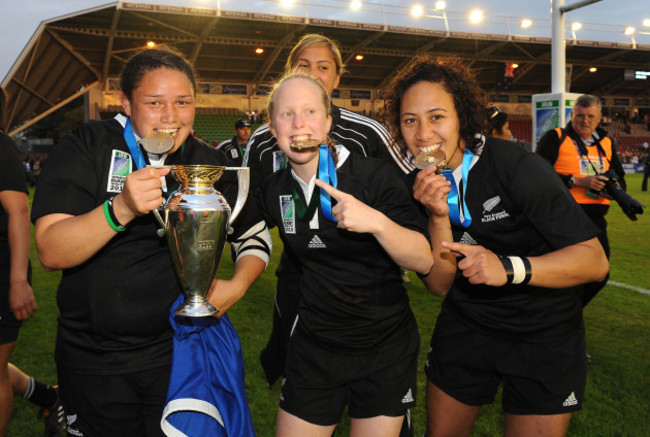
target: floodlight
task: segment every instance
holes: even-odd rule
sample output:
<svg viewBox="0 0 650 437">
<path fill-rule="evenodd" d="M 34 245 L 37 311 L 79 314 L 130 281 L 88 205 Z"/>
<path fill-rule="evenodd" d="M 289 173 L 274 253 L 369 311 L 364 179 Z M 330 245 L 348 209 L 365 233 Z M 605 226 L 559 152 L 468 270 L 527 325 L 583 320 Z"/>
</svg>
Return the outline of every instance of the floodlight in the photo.
<svg viewBox="0 0 650 437">
<path fill-rule="evenodd" d="M 483 21 L 483 12 L 480 10 L 474 10 L 470 12 L 469 19 L 471 23 L 476 24 L 477 24 Z"/>
</svg>

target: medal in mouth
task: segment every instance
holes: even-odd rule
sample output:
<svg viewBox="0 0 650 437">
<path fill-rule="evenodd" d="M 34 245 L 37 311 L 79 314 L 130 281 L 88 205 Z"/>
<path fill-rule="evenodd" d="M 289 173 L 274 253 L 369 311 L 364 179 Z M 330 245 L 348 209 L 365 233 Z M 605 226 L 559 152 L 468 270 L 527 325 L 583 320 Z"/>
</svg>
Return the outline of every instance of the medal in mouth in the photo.
<svg viewBox="0 0 650 437">
<path fill-rule="evenodd" d="M 440 144 L 432 147 L 423 148 L 423 151 L 419 155 L 415 157 L 414 162 L 415 167 L 419 169 L 423 169 L 427 168 L 431 166 L 436 166 L 439 170 L 443 169 L 447 165 L 445 153 L 440 149 Z"/>
<path fill-rule="evenodd" d="M 171 132 L 177 132 L 177 129 L 171 129 L 169 130 L 157 130 L 139 140 L 139 144 L 149 153 L 156 154 L 162 154 L 166 153 L 173 148 L 175 142 Z"/>
<path fill-rule="evenodd" d="M 325 141 L 316 139 L 305 137 L 307 136 L 300 136 L 302 137 L 297 137 L 292 140 L 290 147 L 293 151 L 300 152 L 305 152 L 314 151 Z"/>
</svg>

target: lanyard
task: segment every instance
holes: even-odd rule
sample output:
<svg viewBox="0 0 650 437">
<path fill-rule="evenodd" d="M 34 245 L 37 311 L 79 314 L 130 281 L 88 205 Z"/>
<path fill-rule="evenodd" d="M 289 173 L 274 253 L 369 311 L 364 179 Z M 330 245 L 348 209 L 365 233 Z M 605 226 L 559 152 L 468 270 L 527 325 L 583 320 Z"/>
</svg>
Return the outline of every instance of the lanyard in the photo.
<svg viewBox="0 0 650 437">
<path fill-rule="evenodd" d="M 315 186 L 308 204 L 306 201 L 302 189 L 294 177 L 291 178 L 292 190 L 292 198 L 293 198 L 296 210 L 296 215 L 299 220 L 310 221 L 314 214 L 318 204 L 317 198 L 318 200 L 317 190 L 320 188 Z"/>
<path fill-rule="evenodd" d="M 146 165 L 143 155 L 139 146 L 136 140 L 135 135 L 132 129 L 130 122 L 130 117 L 127 118 L 124 130 L 124 138 L 129 148 L 130 153 L 133 159 L 138 170 L 142 168 Z"/>
<path fill-rule="evenodd" d="M 318 179 L 327 183 L 337 189 L 337 180 L 336 169 L 330 152 L 326 144 L 319 145 Z M 321 210 L 325 218 L 336 223 L 336 220 L 333 216 L 331 210 L 332 207 L 330 195 L 324 190 L 320 190 L 320 198 Z"/>
<path fill-rule="evenodd" d="M 236 139 L 234 141 L 238 151 L 239 151 L 240 156 L 243 160 L 245 153 L 245 152 L 239 144 Z"/>
<path fill-rule="evenodd" d="M 570 138 L 580 157 L 582 162 L 585 160 L 584 156 L 581 152 L 578 145 L 574 139 Z M 604 171 L 604 168 L 602 156 L 600 149 L 600 147 L 598 147 L 598 143 L 596 143 L 598 155 L 599 158 L 601 171 Z M 599 174 L 599 173 L 594 167 L 592 162 L 588 159 L 587 161 L 591 166 L 595 173 L 595 174 Z M 586 144 L 585 147 L 586 149 Z"/>
<path fill-rule="evenodd" d="M 468 174 L 474 156 L 467 146 L 464 151 L 462 166 L 462 192 L 463 221 L 460 218 L 459 195 L 453 175 L 453 171 L 450 169 L 442 170 L 441 173 L 451 184 L 451 191 L 448 196 L 449 213 L 451 222 L 453 225 L 460 226 L 467 228 L 471 225 L 472 219 L 466 204 L 466 194 Z"/>
</svg>

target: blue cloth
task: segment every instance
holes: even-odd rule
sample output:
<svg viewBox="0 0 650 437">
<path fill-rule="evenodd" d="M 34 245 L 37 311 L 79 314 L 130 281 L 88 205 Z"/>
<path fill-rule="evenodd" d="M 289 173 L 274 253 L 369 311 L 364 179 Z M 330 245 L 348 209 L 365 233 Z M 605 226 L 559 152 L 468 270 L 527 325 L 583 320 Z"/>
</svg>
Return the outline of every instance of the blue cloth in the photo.
<svg viewBox="0 0 650 437">
<path fill-rule="evenodd" d="M 226 315 L 218 319 L 210 317 L 204 318 L 183 317 L 174 315 L 173 310 L 182 303 L 184 297 L 180 296 L 173 306 L 170 320 L 175 332 L 173 344 L 173 358 L 171 375 L 166 404 L 160 426 L 166 435 L 175 437 L 188 436 L 192 437 L 221 436 L 254 437 L 254 432 L 244 386 L 244 364 L 239 339 L 234 327 Z"/>
</svg>

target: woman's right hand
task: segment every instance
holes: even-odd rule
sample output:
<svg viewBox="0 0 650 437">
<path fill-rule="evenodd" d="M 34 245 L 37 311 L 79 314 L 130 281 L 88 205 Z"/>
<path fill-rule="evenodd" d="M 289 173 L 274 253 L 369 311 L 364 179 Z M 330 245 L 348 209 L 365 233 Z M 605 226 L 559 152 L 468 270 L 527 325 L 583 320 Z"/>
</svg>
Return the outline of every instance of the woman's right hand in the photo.
<svg viewBox="0 0 650 437">
<path fill-rule="evenodd" d="M 451 189 L 451 184 L 442 174 L 436 174 L 436 167 L 432 166 L 424 169 L 419 172 L 416 178 L 413 188 L 414 194 L 414 198 L 424 206 L 428 210 L 430 214 L 440 217 L 447 216 L 449 212 L 447 200 L 447 196 Z"/>
<path fill-rule="evenodd" d="M 169 173 L 169 168 L 161 168 L 145 167 L 129 174 L 126 179 L 122 192 L 116 196 L 113 202 L 113 207 L 116 217 L 121 224 L 125 225 L 136 217 L 144 215 L 158 207 L 163 203 L 161 178 Z"/>
</svg>

